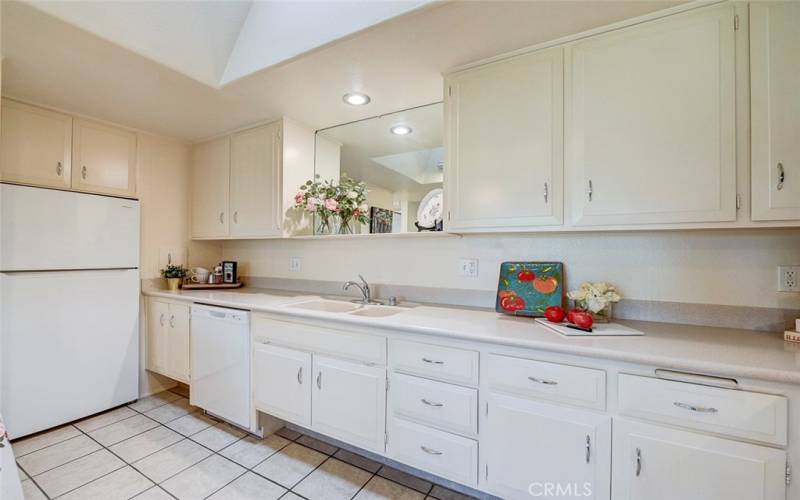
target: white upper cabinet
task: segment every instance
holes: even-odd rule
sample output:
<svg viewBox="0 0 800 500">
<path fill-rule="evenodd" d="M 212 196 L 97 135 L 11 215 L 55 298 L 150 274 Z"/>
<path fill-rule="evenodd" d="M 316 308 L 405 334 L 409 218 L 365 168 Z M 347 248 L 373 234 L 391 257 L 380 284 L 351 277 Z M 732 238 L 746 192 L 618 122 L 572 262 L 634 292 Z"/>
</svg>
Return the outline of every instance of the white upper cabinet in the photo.
<svg viewBox="0 0 800 500">
<path fill-rule="evenodd" d="M 40 108 L 23 104 L 7 99 L 2 99 L 2 144 L 0 148 L 0 180 L 4 181 L 60 188 L 70 188 L 71 181 L 72 117 Z"/>
<path fill-rule="evenodd" d="M 445 94 L 446 144 L 445 190 L 450 219 L 446 224 L 447 230 L 521 230 L 537 226 L 562 224 L 563 130 L 563 50 L 558 48 L 527 54 L 456 73 L 447 77 Z"/>
<path fill-rule="evenodd" d="M 136 134 L 125 130 L 81 119 L 75 119 L 73 127 L 72 152 L 72 188 L 81 191 L 132 197 L 136 196 Z"/>
<path fill-rule="evenodd" d="M 230 137 L 225 137 L 194 146 L 193 156 L 192 184 L 192 238 L 209 238 L 224 237 L 228 235 L 228 218 L 230 167 Z"/>
<path fill-rule="evenodd" d="M 614 418 L 612 498 L 621 500 L 786 500 L 786 455 L 785 451 L 621 419 Z"/>
<path fill-rule="evenodd" d="M 566 166 L 567 201 L 573 225 L 622 225 L 736 221 L 735 73 L 734 5 L 726 4 L 681 14 L 588 38 L 567 47 L 565 96 Z"/>
<path fill-rule="evenodd" d="M 230 184 L 230 236 L 237 237 L 280 236 L 281 186 L 281 153 L 280 122 L 270 124 L 235 134 L 231 137 Z"/>
<path fill-rule="evenodd" d="M 754 2 L 750 4 L 750 36 L 752 175 L 752 220 L 781 220 L 800 219 L 800 2 Z"/>
</svg>

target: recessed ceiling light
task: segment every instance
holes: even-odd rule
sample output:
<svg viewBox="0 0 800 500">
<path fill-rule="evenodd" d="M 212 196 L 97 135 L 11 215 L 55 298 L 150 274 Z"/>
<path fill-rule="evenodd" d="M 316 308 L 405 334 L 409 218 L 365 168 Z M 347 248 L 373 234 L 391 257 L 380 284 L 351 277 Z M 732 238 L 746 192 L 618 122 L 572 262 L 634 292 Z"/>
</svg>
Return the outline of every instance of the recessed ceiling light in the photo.
<svg viewBox="0 0 800 500">
<path fill-rule="evenodd" d="M 343 101 L 348 104 L 356 106 L 368 104 L 371 100 L 369 96 L 365 94 L 359 93 L 348 93 L 343 96 Z"/>
<path fill-rule="evenodd" d="M 390 132 L 393 134 L 397 135 L 401 135 L 401 136 L 410 134 L 413 130 L 411 127 L 404 125 L 397 125 L 390 128 Z"/>
</svg>

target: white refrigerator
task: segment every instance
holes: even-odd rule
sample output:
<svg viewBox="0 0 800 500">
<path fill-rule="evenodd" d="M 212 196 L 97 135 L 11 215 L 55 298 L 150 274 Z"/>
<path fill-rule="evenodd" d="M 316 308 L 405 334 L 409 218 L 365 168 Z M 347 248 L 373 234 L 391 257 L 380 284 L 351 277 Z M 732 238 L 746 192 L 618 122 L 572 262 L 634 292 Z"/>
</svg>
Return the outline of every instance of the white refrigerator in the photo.
<svg viewBox="0 0 800 500">
<path fill-rule="evenodd" d="M 2 184 L 0 190 L 0 408 L 10 438 L 17 438 L 93 414 L 136 399 L 138 395 L 139 354 L 139 202 L 134 200 L 30 187 Z"/>
</svg>

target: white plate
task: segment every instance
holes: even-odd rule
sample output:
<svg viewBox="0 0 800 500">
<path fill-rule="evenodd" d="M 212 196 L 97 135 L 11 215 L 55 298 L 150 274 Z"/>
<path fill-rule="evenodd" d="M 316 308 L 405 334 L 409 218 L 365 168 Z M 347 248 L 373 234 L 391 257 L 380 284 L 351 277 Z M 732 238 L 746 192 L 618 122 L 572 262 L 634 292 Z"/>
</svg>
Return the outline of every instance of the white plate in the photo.
<svg viewBox="0 0 800 500">
<path fill-rule="evenodd" d="M 423 228 L 433 228 L 443 217 L 443 192 L 442 188 L 436 188 L 427 193 L 420 203 L 417 215 L 417 221 L 419 226 Z"/>
</svg>

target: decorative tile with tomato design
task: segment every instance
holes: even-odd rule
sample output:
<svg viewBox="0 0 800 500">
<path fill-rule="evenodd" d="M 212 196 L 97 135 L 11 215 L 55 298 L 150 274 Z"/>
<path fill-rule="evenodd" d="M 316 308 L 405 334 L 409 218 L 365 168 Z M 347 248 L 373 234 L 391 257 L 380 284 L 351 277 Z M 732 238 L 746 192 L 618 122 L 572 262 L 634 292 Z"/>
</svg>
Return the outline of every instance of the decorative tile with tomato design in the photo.
<svg viewBox="0 0 800 500">
<path fill-rule="evenodd" d="M 542 317 L 546 308 L 552 306 L 563 306 L 564 296 L 564 277 L 563 264 L 556 262 L 505 262 L 501 264 L 497 297 L 496 302 L 496 312 L 520 316 Z"/>
</svg>

